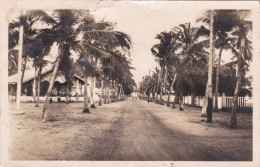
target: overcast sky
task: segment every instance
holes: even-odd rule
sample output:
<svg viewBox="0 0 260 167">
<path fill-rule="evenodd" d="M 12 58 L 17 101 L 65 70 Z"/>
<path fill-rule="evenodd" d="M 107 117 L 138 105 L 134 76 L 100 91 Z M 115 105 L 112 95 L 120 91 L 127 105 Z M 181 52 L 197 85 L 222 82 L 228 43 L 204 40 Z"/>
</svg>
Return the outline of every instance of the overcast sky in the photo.
<svg viewBox="0 0 260 167">
<path fill-rule="evenodd" d="M 114 2 L 107 2 L 101 1 L 101 2 L 93 13 L 97 20 L 105 19 L 105 21 L 111 21 L 117 23 L 116 30 L 122 31 L 128 34 L 132 37 L 133 43 L 133 48 L 131 56 L 132 64 L 137 70 L 133 71 L 135 81 L 138 83 L 144 75 L 149 73 L 149 69 L 152 70 L 156 67 L 154 57 L 151 53 L 151 47 L 158 42 L 155 38 L 156 34 L 157 34 L 163 31 L 168 31 L 175 26 L 177 26 L 180 24 L 190 22 L 194 25 L 197 17 L 201 16 L 201 10 L 196 9 L 196 5 L 193 7 L 185 8 L 181 7 L 175 3 L 168 2 L 138 2 L 134 1 Z"/>
</svg>

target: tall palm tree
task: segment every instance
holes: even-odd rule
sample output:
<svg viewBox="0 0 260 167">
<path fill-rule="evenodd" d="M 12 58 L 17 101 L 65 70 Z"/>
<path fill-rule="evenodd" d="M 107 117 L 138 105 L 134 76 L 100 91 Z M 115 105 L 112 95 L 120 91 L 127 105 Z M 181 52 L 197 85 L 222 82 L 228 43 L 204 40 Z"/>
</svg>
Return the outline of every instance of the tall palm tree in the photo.
<svg viewBox="0 0 260 167">
<path fill-rule="evenodd" d="M 232 45 L 230 44 L 235 40 L 227 34 L 232 30 L 236 23 L 237 22 L 231 18 L 234 18 L 235 14 L 234 10 L 215 10 L 214 17 L 214 27 L 213 34 L 215 39 L 216 39 L 214 48 L 219 49 L 219 53 L 217 67 L 216 75 L 215 94 L 215 100 L 214 111 L 218 111 L 218 92 L 220 64 L 221 60 L 222 52 L 224 50 L 232 49 Z M 201 17 L 196 21 L 199 22 L 206 23 L 208 26 L 210 23 L 210 16 L 211 12 L 210 11 L 206 11 L 203 17 Z M 204 106 L 204 111 L 206 108 L 206 106 Z"/>
<path fill-rule="evenodd" d="M 206 89 L 208 93 L 207 92 L 207 97 L 205 94 L 205 100 L 206 98 L 208 102 L 207 109 L 207 122 L 212 122 L 212 116 L 213 104 L 212 87 L 213 87 L 212 84 L 213 65 L 213 61 L 214 51 L 214 32 L 213 34 L 214 28 L 214 10 L 212 10 L 210 16 L 210 38 L 209 36 L 210 44 L 210 52 L 208 62 L 208 78 L 207 87 Z"/>
<path fill-rule="evenodd" d="M 25 11 L 22 11 L 21 13 L 18 21 L 14 20 L 9 25 L 9 50 L 14 50 L 14 49 L 18 44 L 19 38 L 18 33 L 19 35 L 19 26 L 23 26 L 23 38 L 22 43 L 23 49 L 22 54 L 23 52 L 23 60 L 22 67 L 23 69 L 21 82 L 23 80 L 25 68 L 26 68 L 27 60 L 32 56 L 34 56 L 32 50 L 34 50 L 35 44 L 35 39 L 37 35 L 38 30 L 34 25 L 40 22 L 40 23 L 48 25 L 52 25 L 54 22 L 52 18 L 45 12 L 42 10 L 29 10 Z"/>
<path fill-rule="evenodd" d="M 59 69 L 60 64 L 63 59 L 66 59 L 71 56 L 71 52 L 72 50 L 78 53 L 81 48 L 80 46 L 80 42 L 77 38 L 79 34 L 79 32 L 75 30 L 75 26 L 79 23 L 79 11 L 71 10 L 55 10 L 54 13 L 55 24 L 53 25 L 51 29 L 46 29 L 45 32 L 52 35 L 49 36 L 55 37 L 55 41 L 58 45 L 58 54 L 55 62 L 55 66 L 53 72 L 48 90 L 46 95 L 45 102 L 43 109 L 42 120 L 44 121 L 46 120 L 48 116 L 48 112 L 50 96 L 51 95 L 54 84 L 55 79 Z"/>
<path fill-rule="evenodd" d="M 17 84 L 17 110 L 19 110 L 20 106 L 20 100 L 21 84 L 23 81 L 24 74 L 26 66 L 28 56 L 31 55 L 31 51 L 32 47 L 33 39 L 36 34 L 36 28 L 33 28 L 33 26 L 37 21 L 41 21 L 42 23 L 51 24 L 53 23 L 53 21 L 49 15 L 43 11 L 41 10 L 29 10 L 25 12 L 23 11 L 22 10 L 19 19 L 19 21 L 13 21 L 13 22 L 9 24 L 9 50 L 14 48 L 19 43 L 18 64 L 18 68 L 17 75 L 18 79 Z M 22 57 L 24 58 L 22 75 L 21 76 Z M 16 30 L 17 27 L 19 27 L 19 30 Z"/>
<path fill-rule="evenodd" d="M 83 34 L 83 40 L 82 45 L 86 53 L 85 56 L 86 59 L 89 59 L 91 55 L 95 57 L 96 61 L 96 65 L 97 63 L 99 58 L 103 57 L 108 58 L 108 57 L 112 57 L 111 51 L 116 48 L 121 48 L 130 49 L 131 47 L 131 38 L 126 34 L 122 32 L 117 31 L 113 31 L 112 26 L 113 28 L 113 24 L 108 22 L 101 22 L 96 23 L 93 18 L 89 15 L 85 15 L 87 16 L 83 18 L 82 24 L 79 27 L 79 32 L 80 30 Z M 109 76 L 107 77 L 108 85 L 107 87 L 109 90 L 110 86 Z M 89 112 L 89 109 L 85 107 L 84 110 L 85 112 Z M 84 100 L 85 102 L 85 106 L 88 106 L 86 100 Z M 85 77 L 89 77 L 86 74 Z M 110 97 L 109 95 L 108 98 Z"/>
<path fill-rule="evenodd" d="M 215 10 L 214 17 L 213 34 L 214 38 L 217 37 L 214 47 L 218 48 L 220 49 L 218 62 L 217 69 L 216 79 L 215 100 L 215 111 L 217 111 L 218 98 L 217 93 L 218 95 L 218 90 L 219 76 L 221 56 L 223 49 L 230 49 L 237 58 L 241 60 L 240 64 L 238 60 L 238 69 L 243 66 L 241 62 L 244 62 L 247 64 L 246 62 L 250 60 L 251 50 L 250 41 L 249 39 L 246 51 L 247 58 L 239 58 L 240 56 L 243 57 L 243 46 L 244 42 L 243 35 L 247 34 L 250 30 L 251 22 L 245 20 L 251 12 L 244 10 Z M 238 74 L 237 79 L 237 83 L 234 95 L 233 107 L 232 111 L 231 127 L 236 127 L 236 117 L 237 103 L 238 93 L 241 86 L 241 79 L 243 75 L 243 70 L 238 70 L 237 73 Z M 206 11 L 205 14 L 206 17 L 199 18 L 197 21 L 202 21 L 209 24 L 210 19 L 211 11 Z M 233 43 L 236 42 L 236 46 L 240 49 L 239 52 L 234 48 Z M 206 115 L 205 112 L 206 104 L 203 108 L 202 113 Z M 248 28 L 245 32 L 243 28 L 243 24 Z M 239 30 L 243 30 L 240 33 Z M 210 92 L 207 89 L 206 92 Z M 206 96 L 207 98 L 207 93 Z"/>
<path fill-rule="evenodd" d="M 48 36 L 50 34 L 45 33 L 45 31 L 43 30 L 39 30 L 41 31 L 37 32 L 37 36 L 35 38 L 32 49 L 31 48 L 32 53 L 31 60 L 32 58 L 33 65 L 35 69 L 36 72 L 37 70 L 37 74 L 35 77 L 37 76 L 37 83 L 33 83 L 37 85 L 37 97 L 35 107 L 39 107 L 39 100 L 40 92 L 41 86 L 40 88 L 41 78 L 40 80 L 42 70 L 44 66 L 45 66 L 50 62 L 44 59 L 49 53 L 53 44 L 54 40 L 55 39 Z M 35 85 L 34 87 L 36 87 Z"/>
<path fill-rule="evenodd" d="M 189 74 L 193 72 L 192 68 L 197 67 L 195 68 L 200 68 L 204 65 L 206 52 L 203 48 L 205 41 L 204 39 L 199 41 L 199 37 L 207 35 L 207 33 L 206 29 L 202 26 L 198 28 L 196 27 L 191 27 L 190 23 L 185 23 L 187 24 L 181 24 L 178 26 L 173 28 L 172 31 L 175 37 L 173 43 L 172 47 L 173 46 L 170 57 L 170 61 L 174 67 L 174 73 L 177 77 L 172 81 L 177 82 L 176 87 L 176 95 L 181 96 L 179 97 L 175 96 L 175 100 L 173 104 L 173 108 L 175 108 L 175 104 L 177 101 L 177 99 L 180 99 L 180 110 L 183 110 L 182 98 L 183 90 L 184 89 L 182 85 L 186 82 L 190 83 L 189 85 L 193 85 L 194 84 L 190 82 L 193 81 L 192 79 L 187 77 Z M 173 82 L 172 85 L 174 84 Z"/>
<path fill-rule="evenodd" d="M 156 39 L 160 40 L 159 41 L 159 44 L 155 44 L 152 48 L 151 51 L 154 56 L 159 63 L 161 67 L 161 79 L 160 96 L 160 103 L 164 105 L 162 97 L 163 91 L 164 88 L 167 80 L 169 68 L 169 65 L 167 64 L 169 59 L 169 48 L 171 44 L 172 40 L 172 36 L 171 32 L 161 32 L 161 33 L 156 35 Z"/>
<path fill-rule="evenodd" d="M 252 59 L 252 48 L 249 34 L 252 30 L 252 22 L 248 20 L 247 19 L 250 14 L 251 14 L 249 10 L 238 10 L 237 12 L 236 10 L 237 16 L 238 17 L 234 18 L 237 22 L 237 25 L 232 33 L 233 36 L 237 37 L 237 40 L 236 45 L 238 50 L 239 48 L 239 52 L 238 52 L 234 49 L 232 50 L 235 55 L 237 58 L 237 78 L 233 101 L 232 106 L 231 125 L 232 129 L 237 127 L 237 123 L 236 116 L 238 105 L 238 95 L 241 88 L 241 83 L 242 79 L 245 74 L 245 71 L 249 65 L 249 63 Z"/>
</svg>

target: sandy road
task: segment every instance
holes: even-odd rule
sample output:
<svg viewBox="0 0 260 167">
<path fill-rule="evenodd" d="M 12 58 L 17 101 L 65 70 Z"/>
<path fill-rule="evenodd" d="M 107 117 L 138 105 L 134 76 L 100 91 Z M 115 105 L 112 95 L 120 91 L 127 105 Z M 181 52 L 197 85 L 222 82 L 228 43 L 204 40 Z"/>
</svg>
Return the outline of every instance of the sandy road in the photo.
<svg viewBox="0 0 260 167">
<path fill-rule="evenodd" d="M 91 110 L 91 114 L 82 114 L 82 103 L 73 103 L 69 104 L 61 103 L 52 103 L 51 108 L 50 116 L 54 121 L 41 122 L 41 116 L 43 104 L 41 104 L 39 108 L 35 108 L 33 103 L 23 103 L 22 108 L 25 113 L 24 115 L 11 115 L 9 153 L 11 160 L 80 160 L 84 161 L 93 160 L 107 160 L 112 161 L 121 160 L 128 161 L 132 160 L 139 161 L 154 161 L 158 160 L 179 161 L 197 161 L 226 160 L 231 161 L 235 160 L 246 161 L 252 160 L 252 126 L 250 120 L 252 118 L 250 114 L 238 113 L 238 121 L 240 128 L 236 129 L 230 129 L 219 123 L 229 121 L 229 113 L 214 113 L 213 122 L 211 125 L 201 121 L 200 109 L 186 106 L 182 113 L 177 109 L 173 109 L 153 103 L 148 103 L 144 101 L 127 99 L 126 101 L 122 101 L 100 106 Z"/>
<path fill-rule="evenodd" d="M 214 143 L 214 139 L 210 137 L 200 136 L 188 134 L 183 131 L 171 129 L 166 127 L 159 118 L 154 115 L 149 106 L 157 104 L 147 104 L 146 102 L 142 101 L 127 100 L 121 109 L 118 117 L 112 121 L 112 124 L 109 130 L 104 131 L 101 137 L 96 138 L 94 144 L 88 151 L 82 159 L 87 160 L 133 160 L 137 161 L 148 160 L 173 160 L 177 161 L 180 160 L 187 161 L 191 160 L 196 161 L 205 160 L 209 161 L 216 160 L 250 160 L 250 156 L 242 159 L 237 158 L 232 152 L 224 149 L 222 150 L 216 150 L 210 143 Z M 176 122 L 177 125 L 179 122 Z"/>
</svg>

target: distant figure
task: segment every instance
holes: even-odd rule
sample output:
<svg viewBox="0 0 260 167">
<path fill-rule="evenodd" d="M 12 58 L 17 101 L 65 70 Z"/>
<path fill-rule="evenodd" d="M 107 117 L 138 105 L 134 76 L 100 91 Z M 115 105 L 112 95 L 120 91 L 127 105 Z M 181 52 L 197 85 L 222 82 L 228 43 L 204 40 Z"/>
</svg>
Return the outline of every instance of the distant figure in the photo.
<svg viewBox="0 0 260 167">
<path fill-rule="evenodd" d="M 52 97 L 51 97 L 49 101 L 51 104 L 53 102 Z"/>
<path fill-rule="evenodd" d="M 133 94 L 133 99 L 137 99 L 137 92 L 135 90 Z"/>
</svg>

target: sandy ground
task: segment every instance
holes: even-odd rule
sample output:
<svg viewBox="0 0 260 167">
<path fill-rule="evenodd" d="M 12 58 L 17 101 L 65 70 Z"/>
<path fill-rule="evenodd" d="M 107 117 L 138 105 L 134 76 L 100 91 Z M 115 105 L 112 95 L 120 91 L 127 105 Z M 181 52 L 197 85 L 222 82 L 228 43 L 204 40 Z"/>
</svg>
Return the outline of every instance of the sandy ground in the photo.
<svg viewBox="0 0 260 167">
<path fill-rule="evenodd" d="M 33 103 L 23 103 L 21 107 L 25 114 L 23 115 L 11 115 L 11 125 L 9 151 L 11 160 L 173 160 L 177 161 L 182 160 L 186 161 L 213 160 L 252 160 L 252 114 L 248 113 L 238 113 L 238 129 L 229 129 L 228 124 L 230 120 L 230 113 L 218 112 L 220 113 L 213 113 L 213 123 L 205 123 L 200 116 L 200 108 L 194 108 L 185 106 L 185 111 L 180 112 L 178 109 L 174 109 L 149 102 L 129 99 L 128 100 L 105 105 L 91 110 L 91 114 L 82 114 L 83 103 L 71 103 L 67 105 L 64 103 L 51 103 L 51 122 L 41 122 L 42 103 L 39 108 L 35 108 Z"/>
</svg>

